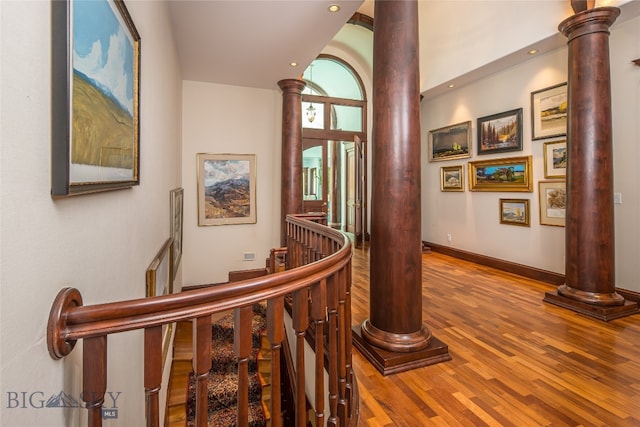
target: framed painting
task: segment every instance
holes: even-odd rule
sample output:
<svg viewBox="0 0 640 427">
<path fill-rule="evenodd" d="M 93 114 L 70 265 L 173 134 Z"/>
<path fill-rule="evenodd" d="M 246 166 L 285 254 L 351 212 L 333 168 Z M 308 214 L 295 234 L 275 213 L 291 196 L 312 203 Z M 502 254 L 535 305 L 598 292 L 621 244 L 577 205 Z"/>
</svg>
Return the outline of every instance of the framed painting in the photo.
<svg viewBox="0 0 640 427">
<path fill-rule="evenodd" d="M 146 273 L 146 297 L 152 297 L 173 294 L 173 280 L 174 276 L 172 263 L 173 255 L 173 241 L 170 237 L 164 243 L 147 268 Z M 162 341 L 163 345 L 163 365 L 168 352 L 173 324 L 163 325 Z"/>
<path fill-rule="evenodd" d="M 523 156 L 519 157 L 505 158 L 481 161 L 469 162 L 469 187 L 470 191 L 488 191 L 511 192 L 533 192 L 532 167 L 532 156 Z"/>
<path fill-rule="evenodd" d="M 566 178 L 567 158 L 567 145 L 566 140 L 561 140 L 559 141 L 545 142 L 543 146 L 544 168 L 544 177 L 548 179 L 559 178 Z"/>
<path fill-rule="evenodd" d="M 520 108 L 500 113 L 483 117 L 477 119 L 477 131 L 478 135 L 477 144 L 477 152 L 479 155 L 513 151 L 522 151 L 523 147 L 522 136 L 522 108 Z"/>
<path fill-rule="evenodd" d="M 464 191 L 463 168 L 462 164 L 457 166 L 453 166 L 441 167 L 441 191 L 445 192 L 448 191 L 453 191 L 462 192 Z"/>
<path fill-rule="evenodd" d="M 542 89 L 531 93 L 532 135 L 532 139 L 536 140 L 567 135 L 567 82 L 560 84 Z"/>
<path fill-rule="evenodd" d="M 59 197 L 125 188 L 139 184 L 139 97 L 140 75 L 140 38 L 123 0 L 98 0 L 92 1 L 63 0 L 51 2 L 52 10 L 52 197 Z"/>
<path fill-rule="evenodd" d="M 540 225 L 560 226 L 565 227 L 566 209 L 566 181 L 539 181 L 540 215 Z"/>
<path fill-rule="evenodd" d="M 470 157 L 471 133 L 471 121 L 467 121 L 429 131 L 429 161 L 439 161 Z"/>
<path fill-rule="evenodd" d="M 530 222 L 529 199 L 499 199 L 500 219 L 500 223 L 504 224 L 530 227 Z"/>
<path fill-rule="evenodd" d="M 255 155 L 221 154 L 214 154 L 198 153 L 197 158 L 198 184 L 198 226 L 256 223 L 256 162 Z"/>
<path fill-rule="evenodd" d="M 183 236 L 183 195 L 184 193 L 183 188 L 177 188 L 170 191 L 170 213 L 171 235 L 173 242 L 173 266 L 172 264 L 174 279 L 176 274 L 181 260 Z"/>
</svg>

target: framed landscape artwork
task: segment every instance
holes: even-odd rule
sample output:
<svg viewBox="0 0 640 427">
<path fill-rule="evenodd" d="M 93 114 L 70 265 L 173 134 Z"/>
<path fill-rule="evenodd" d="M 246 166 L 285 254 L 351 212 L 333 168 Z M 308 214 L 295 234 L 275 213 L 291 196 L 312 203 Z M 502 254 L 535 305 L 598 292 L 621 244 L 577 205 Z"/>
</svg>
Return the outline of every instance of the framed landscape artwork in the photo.
<svg viewBox="0 0 640 427">
<path fill-rule="evenodd" d="M 182 252 L 183 232 L 183 218 L 184 192 L 183 188 L 177 188 L 170 191 L 170 213 L 171 237 L 173 240 L 173 274 L 175 278 L 181 259 Z"/>
<path fill-rule="evenodd" d="M 126 188 L 139 184 L 139 127 L 140 43 L 140 37 L 122 0 L 100 0 L 90 1 L 62 0 L 52 2 L 52 196 L 56 197 Z"/>
<path fill-rule="evenodd" d="M 561 178 L 566 178 L 567 158 L 567 144 L 565 139 L 560 141 L 545 142 L 543 146 L 544 166 L 544 175 L 546 179 Z"/>
<path fill-rule="evenodd" d="M 514 151 L 522 151 L 523 147 L 522 136 L 522 108 L 519 108 L 501 113 L 478 118 L 477 123 L 478 132 L 477 149 L 478 155 Z"/>
<path fill-rule="evenodd" d="M 441 191 L 445 192 L 450 191 L 460 192 L 464 191 L 463 166 L 459 165 L 457 166 L 441 167 Z"/>
<path fill-rule="evenodd" d="M 532 134 L 532 139 L 536 140 L 566 135 L 567 129 L 567 82 L 536 91 L 531 93 Z"/>
<path fill-rule="evenodd" d="M 539 181 L 540 215 L 540 225 L 565 226 L 566 210 L 566 181 Z"/>
<path fill-rule="evenodd" d="M 472 191 L 489 191 L 512 192 L 533 192 L 532 167 L 532 156 L 523 156 L 521 157 L 503 158 L 490 160 L 469 162 L 469 189 Z"/>
<path fill-rule="evenodd" d="M 529 199 L 499 199 L 500 207 L 500 223 L 504 224 L 522 226 L 530 226 Z"/>
<path fill-rule="evenodd" d="M 198 153 L 197 158 L 198 184 L 198 226 L 256 223 L 256 162 L 255 155 L 229 154 L 214 154 Z"/>
<path fill-rule="evenodd" d="M 173 255 L 173 240 L 170 238 L 165 241 L 163 245 L 149 265 L 146 271 L 146 296 L 150 297 L 173 294 L 173 280 L 174 276 L 172 263 Z M 168 352 L 171 334 L 173 328 L 173 324 L 163 325 L 162 332 L 163 364 Z"/>
<path fill-rule="evenodd" d="M 468 121 L 429 131 L 429 161 L 439 161 L 470 157 L 471 133 L 471 121 Z"/>
</svg>

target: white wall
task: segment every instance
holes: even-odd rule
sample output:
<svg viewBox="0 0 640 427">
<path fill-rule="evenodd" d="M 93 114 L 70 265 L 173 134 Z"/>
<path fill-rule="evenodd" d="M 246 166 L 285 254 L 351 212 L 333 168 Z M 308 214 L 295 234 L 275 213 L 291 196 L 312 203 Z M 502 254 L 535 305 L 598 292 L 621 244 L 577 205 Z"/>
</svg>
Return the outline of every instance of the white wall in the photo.
<svg viewBox="0 0 640 427">
<path fill-rule="evenodd" d="M 34 406 L 61 390 L 79 400 L 82 385 L 81 344 L 64 360 L 53 360 L 48 354 L 46 342 L 47 317 L 52 303 L 60 288 L 70 286 L 79 289 L 86 305 L 142 297 L 145 293 L 145 270 L 169 234 L 169 191 L 181 185 L 180 144 L 181 81 L 165 2 L 131 2 L 126 3 L 141 37 L 141 109 L 140 186 L 126 190 L 54 200 L 50 197 L 51 97 L 51 1 L 1 1 L 0 6 L 1 50 L 2 54 L 0 135 L 1 139 L 1 235 L 0 318 L 2 327 L 0 424 L 4 426 L 73 426 L 86 424 L 86 411 L 82 409 L 33 408 L 28 400 L 33 392 Z M 142 332 L 110 336 L 108 346 L 108 390 L 117 393 L 118 420 L 105 420 L 104 426 L 139 426 L 144 424 L 143 351 Z M 21 400 L 25 392 L 28 401 Z M 105 407 L 112 406 L 108 398 Z"/>
<path fill-rule="evenodd" d="M 441 96 L 422 101 L 423 199 L 423 240 L 559 273 L 564 273 L 564 228 L 539 225 L 538 181 L 544 180 L 543 143 L 552 139 L 531 141 L 531 124 L 530 93 L 567 80 L 567 49 L 563 47 L 463 87 L 457 88 Z M 638 114 L 640 103 L 640 70 L 629 62 L 639 57 L 640 21 L 636 18 L 612 27 L 611 41 L 612 89 L 614 140 L 615 192 L 623 192 L 623 204 L 615 206 L 616 246 L 616 286 L 630 290 L 640 291 L 639 256 L 639 232 L 640 226 L 638 174 L 637 170 L 640 163 Z M 534 193 L 469 192 L 467 162 L 472 161 L 523 155 L 533 155 Z M 477 118 L 523 107 L 523 151 L 478 156 L 476 152 L 477 142 Z M 429 130 L 467 120 L 472 120 L 472 158 L 437 162 L 427 162 Z M 530 200 L 531 227 L 520 227 L 499 224 L 499 198 L 525 198 Z M 440 167 L 464 164 L 465 192 L 440 192 Z M 452 234 L 452 242 L 447 242 L 447 234 Z"/>
<path fill-rule="evenodd" d="M 280 182 L 280 163 L 282 96 L 280 90 L 276 91 L 189 81 L 183 81 L 183 124 L 182 179 L 185 184 L 184 201 L 184 223 L 183 284 L 188 285 L 226 282 L 229 271 L 259 268 L 264 267 L 271 248 L 279 246 Z M 255 154 L 257 174 L 256 185 L 257 223 L 251 224 L 208 226 L 198 226 L 197 197 L 197 153 L 228 154 Z M 248 251 L 256 254 L 256 261 L 244 261 L 242 255 Z"/>
</svg>

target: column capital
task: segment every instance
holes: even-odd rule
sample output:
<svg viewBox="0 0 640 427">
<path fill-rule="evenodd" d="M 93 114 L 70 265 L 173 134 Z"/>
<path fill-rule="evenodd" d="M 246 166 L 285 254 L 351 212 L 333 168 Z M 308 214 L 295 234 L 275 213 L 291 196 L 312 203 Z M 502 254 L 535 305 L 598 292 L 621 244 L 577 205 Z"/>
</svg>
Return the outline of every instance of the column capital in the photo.
<svg viewBox="0 0 640 427">
<path fill-rule="evenodd" d="M 620 14 L 620 9 L 615 7 L 601 7 L 583 11 L 575 14 L 564 20 L 559 24 L 558 29 L 562 34 L 568 37 L 569 41 L 584 35 L 599 32 L 604 32 L 609 33 L 609 28 L 615 21 Z"/>
<path fill-rule="evenodd" d="M 284 93 L 291 92 L 301 94 L 305 88 L 306 84 L 303 80 L 299 79 L 285 79 L 278 81 L 278 85 Z"/>
</svg>

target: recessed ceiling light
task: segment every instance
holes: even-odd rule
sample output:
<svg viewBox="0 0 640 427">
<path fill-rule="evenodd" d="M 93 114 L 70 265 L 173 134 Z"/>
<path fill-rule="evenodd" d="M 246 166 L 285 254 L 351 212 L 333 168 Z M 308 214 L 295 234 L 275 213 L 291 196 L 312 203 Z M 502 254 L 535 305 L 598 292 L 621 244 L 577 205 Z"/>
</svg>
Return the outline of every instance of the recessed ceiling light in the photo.
<svg viewBox="0 0 640 427">
<path fill-rule="evenodd" d="M 297 67 L 298 65 L 298 63 L 294 61 L 292 63 L 291 61 L 289 65 L 292 67 Z"/>
<path fill-rule="evenodd" d="M 538 53 L 539 51 L 536 49 L 532 49 L 528 51 L 529 56 L 530 55 L 534 55 Z"/>
<path fill-rule="evenodd" d="M 455 87 L 455 84 L 449 84 L 448 87 L 451 88 Z"/>
<path fill-rule="evenodd" d="M 334 12 L 334 13 L 339 11 L 340 10 L 340 6 L 336 4 L 333 4 L 329 5 L 328 9 L 330 12 Z"/>
</svg>

